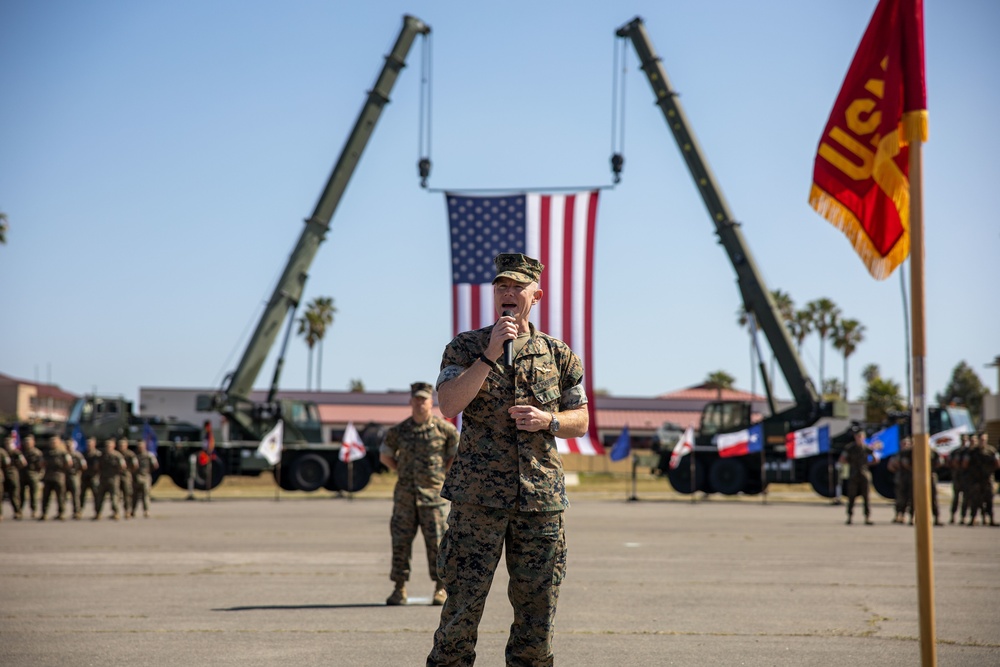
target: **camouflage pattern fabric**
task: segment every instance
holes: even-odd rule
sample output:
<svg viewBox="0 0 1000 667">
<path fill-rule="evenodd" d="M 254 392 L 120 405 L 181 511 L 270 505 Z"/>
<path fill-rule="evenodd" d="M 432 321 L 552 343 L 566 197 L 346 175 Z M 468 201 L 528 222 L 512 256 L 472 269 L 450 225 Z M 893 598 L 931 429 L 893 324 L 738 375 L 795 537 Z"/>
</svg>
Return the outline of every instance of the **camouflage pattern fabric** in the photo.
<svg viewBox="0 0 1000 667">
<path fill-rule="evenodd" d="M 125 462 L 125 467 L 123 472 L 120 477 L 120 486 L 123 509 L 126 515 L 131 513 L 133 506 L 133 472 L 138 468 L 138 459 L 135 453 L 129 449 L 123 452 L 120 452 Z"/>
<path fill-rule="evenodd" d="M 951 452 L 948 456 L 948 465 L 951 471 L 952 483 L 952 499 L 950 511 L 950 522 L 954 523 L 955 515 L 961 505 L 961 519 L 963 523 L 968 510 L 967 495 L 967 476 L 963 467 L 963 462 L 968 452 L 968 445 L 963 441 L 962 445 Z"/>
<path fill-rule="evenodd" d="M 853 514 L 855 500 L 858 496 L 862 497 L 865 518 L 870 516 L 869 494 L 870 476 L 868 460 L 872 452 L 867 446 L 851 443 L 844 450 L 843 454 L 849 467 L 849 474 L 847 486 L 847 515 L 849 519 Z"/>
<path fill-rule="evenodd" d="M 536 330 L 532 324 L 529 339 L 515 361 L 514 371 L 495 365 L 478 394 L 464 409 L 459 451 L 441 494 L 449 500 L 498 508 L 514 508 L 524 511 L 552 511 L 568 508 L 562 463 L 552 434 L 547 431 L 531 432 L 519 431 L 506 410 L 513 405 L 531 405 L 552 413 L 585 405 L 588 399 L 582 389 L 583 368 L 579 359 L 565 343 Z M 446 347 L 437 386 L 458 375 L 474 363 L 487 346 L 493 325 L 460 334 Z"/>
<path fill-rule="evenodd" d="M 84 471 L 81 477 L 80 501 L 81 510 L 85 505 L 86 501 L 86 496 L 89 491 L 95 503 L 100 472 L 101 462 L 101 453 L 97 451 L 92 452 L 87 452 L 84 456 L 87 463 L 87 470 Z"/>
<path fill-rule="evenodd" d="M 45 457 L 45 461 L 41 507 L 41 514 L 43 518 L 47 515 L 50 499 L 54 493 L 57 509 L 57 517 L 63 518 L 65 510 L 66 478 L 66 472 L 72 469 L 72 457 L 64 451 L 51 449 Z"/>
<path fill-rule="evenodd" d="M 85 463 L 85 458 L 79 451 L 73 450 L 70 454 L 73 463 L 71 471 L 67 471 L 66 482 L 66 491 L 67 495 L 70 499 L 74 517 L 79 517 L 82 510 L 81 489 L 81 476 Z"/>
<path fill-rule="evenodd" d="M 551 413 L 581 407 L 588 401 L 582 386 L 583 368 L 579 359 L 565 343 L 536 330 L 532 324 L 527 342 L 516 356 L 513 369 L 494 365 L 479 391 L 464 409 L 458 455 L 446 479 L 442 495 L 453 503 L 439 554 L 438 569 L 448 594 L 427 666 L 473 665 L 481 614 L 501 552 L 505 552 L 510 581 L 508 595 L 515 614 L 505 654 L 508 665 L 552 665 L 551 639 L 559 587 L 565 573 L 566 551 L 562 512 L 568 506 L 562 462 L 552 433 L 519 431 L 507 410 L 514 405 L 530 405 Z M 473 365 L 488 345 L 493 325 L 459 335 L 445 348 L 438 387 Z"/>
<path fill-rule="evenodd" d="M 479 624 L 495 570 L 503 550 L 510 579 L 508 595 L 515 613 L 505 653 L 507 665 L 552 666 L 554 661 L 551 649 L 554 617 L 561 583 L 565 575 L 567 553 L 562 512 L 526 512 L 464 504 L 453 504 L 448 520 L 449 526 L 441 545 L 438 567 L 448 594 L 442 610 L 440 625 L 434 636 L 434 647 L 426 662 L 427 667 L 453 667 L 474 665 Z"/>
<path fill-rule="evenodd" d="M 30 507 L 32 515 L 36 514 L 39 508 L 41 476 L 44 465 L 44 457 L 42 453 L 37 447 L 22 450 L 26 465 L 22 472 L 20 482 L 20 503 L 23 511 L 25 505 L 26 495 L 30 501 Z"/>
<path fill-rule="evenodd" d="M 10 462 L 5 468 L 5 477 L 3 485 L 3 490 L 7 492 L 8 499 L 14 511 L 15 518 L 21 518 L 22 514 L 22 509 L 20 493 L 21 487 L 20 481 L 21 471 L 26 465 L 26 461 L 19 450 L 6 451 Z"/>
<path fill-rule="evenodd" d="M 997 467 L 997 452 L 990 446 L 977 445 L 970 448 L 967 454 L 968 463 L 965 469 L 968 487 L 968 506 L 970 514 L 970 525 L 974 524 L 977 514 L 981 512 L 983 524 L 989 518 L 990 523 L 994 523 L 993 510 L 993 474 Z"/>
<path fill-rule="evenodd" d="M 117 517 L 119 513 L 119 504 L 118 493 L 120 481 L 119 480 L 125 468 L 125 460 L 121 453 L 114 450 L 104 452 L 100 460 L 100 474 L 95 503 L 95 518 L 100 517 L 105 497 L 109 497 L 113 516 Z"/>
<path fill-rule="evenodd" d="M 440 494 L 445 478 L 445 462 L 456 455 L 458 444 L 458 432 L 452 424 L 437 416 L 431 416 L 426 423 L 419 424 L 411 417 L 389 429 L 379 452 L 396 460 L 398 477 L 393 496 L 394 502 L 390 528 L 392 548 L 392 560 L 390 579 L 395 582 L 409 581 L 413 541 L 419 528 L 423 536 L 431 580 L 438 581 L 437 568 L 438 547 L 446 527 L 443 507 L 445 503 Z"/>
<path fill-rule="evenodd" d="M 131 510 L 134 515 L 136 509 L 141 503 L 144 513 L 148 514 L 149 506 L 149 500 L 152 483 L 152 465 L 153 455 L 147 452 L 145 453 L 136 454 L 137 460 L 137 466 L 135 470 L 132 474 L 133 480 L 133 496 Z"/>
</svg>

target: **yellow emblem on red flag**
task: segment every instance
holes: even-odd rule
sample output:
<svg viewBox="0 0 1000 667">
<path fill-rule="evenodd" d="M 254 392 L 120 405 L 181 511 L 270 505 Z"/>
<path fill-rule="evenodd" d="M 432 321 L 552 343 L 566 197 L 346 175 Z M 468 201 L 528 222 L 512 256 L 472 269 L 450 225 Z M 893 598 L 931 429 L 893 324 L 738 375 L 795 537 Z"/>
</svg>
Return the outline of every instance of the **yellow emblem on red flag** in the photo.
<svg viewBox="0 0 1000 667">
<path fill-rule="evenodd" d="M 924 65 L 923 0 L 881 0 L 877 6 L 846 76 L 819 144 L 809 201 L 812 207 L 846 235 L 874 278 L 887 278 L 909 255 L 909 185 L 908 146 L 911 141 L 926 141 L 928 130 Z"/>
</svg>

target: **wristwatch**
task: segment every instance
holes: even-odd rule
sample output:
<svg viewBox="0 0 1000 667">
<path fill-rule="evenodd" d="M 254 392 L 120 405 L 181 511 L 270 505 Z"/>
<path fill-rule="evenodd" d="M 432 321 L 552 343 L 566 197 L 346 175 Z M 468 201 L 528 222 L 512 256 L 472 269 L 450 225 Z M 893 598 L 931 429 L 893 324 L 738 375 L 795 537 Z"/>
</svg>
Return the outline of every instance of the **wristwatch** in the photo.
<svg viewBox="0 0 1000 667">
<path fill-rule="evenodd" d="M 550 413 L 551 419 L 550 425 L 548 429 L 550 432 L 554 434 L 558 432 L 560 427 L 560 424 L 554 413 Z"/>
</svg>

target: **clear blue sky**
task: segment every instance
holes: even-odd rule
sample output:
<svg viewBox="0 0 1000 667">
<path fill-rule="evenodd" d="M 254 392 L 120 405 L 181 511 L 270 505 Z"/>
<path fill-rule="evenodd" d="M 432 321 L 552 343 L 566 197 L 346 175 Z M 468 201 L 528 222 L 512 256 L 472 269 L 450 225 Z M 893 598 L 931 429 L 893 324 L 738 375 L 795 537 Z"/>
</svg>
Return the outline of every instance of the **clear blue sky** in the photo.
<svg viewBox="0 0 1000 667">
<path fill-rule="evenodd" d="M 866 326 L 866 339 L 849 362 L 851 398 L 862 390 L 861 369 L 870 362 L 901 384 L 905 379 L 904 323 L 898 275 L 874 282 L 841 234 L 809 208 L 807 200 L 817 140 L 875 4 L 874 0 L 635 2 L 626 10 L 620 2 L 293 2 L 174 0 L 168 2 L 9 0 L 0 4 L 0 209 L 9 215 L 8 245 L 0 247 L 0 373 L 57 383 L 69 391 L 137 395 L 139 387 L 214 387 L 235 364 L 306 217 L 310 214 L 405 13 L 417 15 L 433 28 L 433 188 L 476 188 L 596 185 L 609 183 L 613 35 L 616 28 L 640 14 L 770 288 L 788 291 L 798 306 L 825 296 Z M 698 383 L 719 368 L 752 387 L 747 335 L 735 323 L 740 304 L 735 276 L 629 47 L 624 181 L 601 195 L 596 258 L 594 385 L 620 396 L 650 396 Z M 415 48 L 334 218 L 311 272 L 304 297 L 333 296 L 338 312 L 325 344 L 322 387 L 345 390 L 353 377 L 375 392 L 434 378 L 450 331 L 449 255 L 444 196 L 420 190 L 416 170 L 420 57 Z M 1000 351 L 1000 228 L 996 213 L 1000 144 L 997 131 L 1000 5 L 992 0 L 928 0 L 926 10 L 930 140 L 925 150 L 929 394 L 943 390 L 955 365 L 965 359 L 994 392 L 997 370 L 985 367 Z M 306 386 L 306 344 L 292 341 L 282 387 Z M 815 380 L 820 372 L 819 340 L 811 336 L 802 354 Z M 827 350 L 825 376 L 843 376 L 841 356 Z M 273 353 L 256 385 L 266 387 L 273 369 Z"/>
</svg>

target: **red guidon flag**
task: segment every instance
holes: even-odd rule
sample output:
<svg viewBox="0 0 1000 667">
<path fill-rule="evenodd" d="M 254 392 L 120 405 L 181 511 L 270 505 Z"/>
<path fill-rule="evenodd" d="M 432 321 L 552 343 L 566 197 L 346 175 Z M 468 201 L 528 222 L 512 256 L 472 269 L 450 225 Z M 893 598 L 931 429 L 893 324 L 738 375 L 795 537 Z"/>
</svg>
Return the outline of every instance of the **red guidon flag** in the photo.
<svg viewBox="0 0 1000 667">
<path fill-rule="evenodd" d="M 809 200 L 812 207 L 846 235 L 874 278 L 885 279 L 909 255 L 909 193 L 908 146 L 911 141 L 926 141 L 928 132 L 924 62 L 923 0 L 881 0 L 859 45 L 820 141 Z"/>
</svg>

